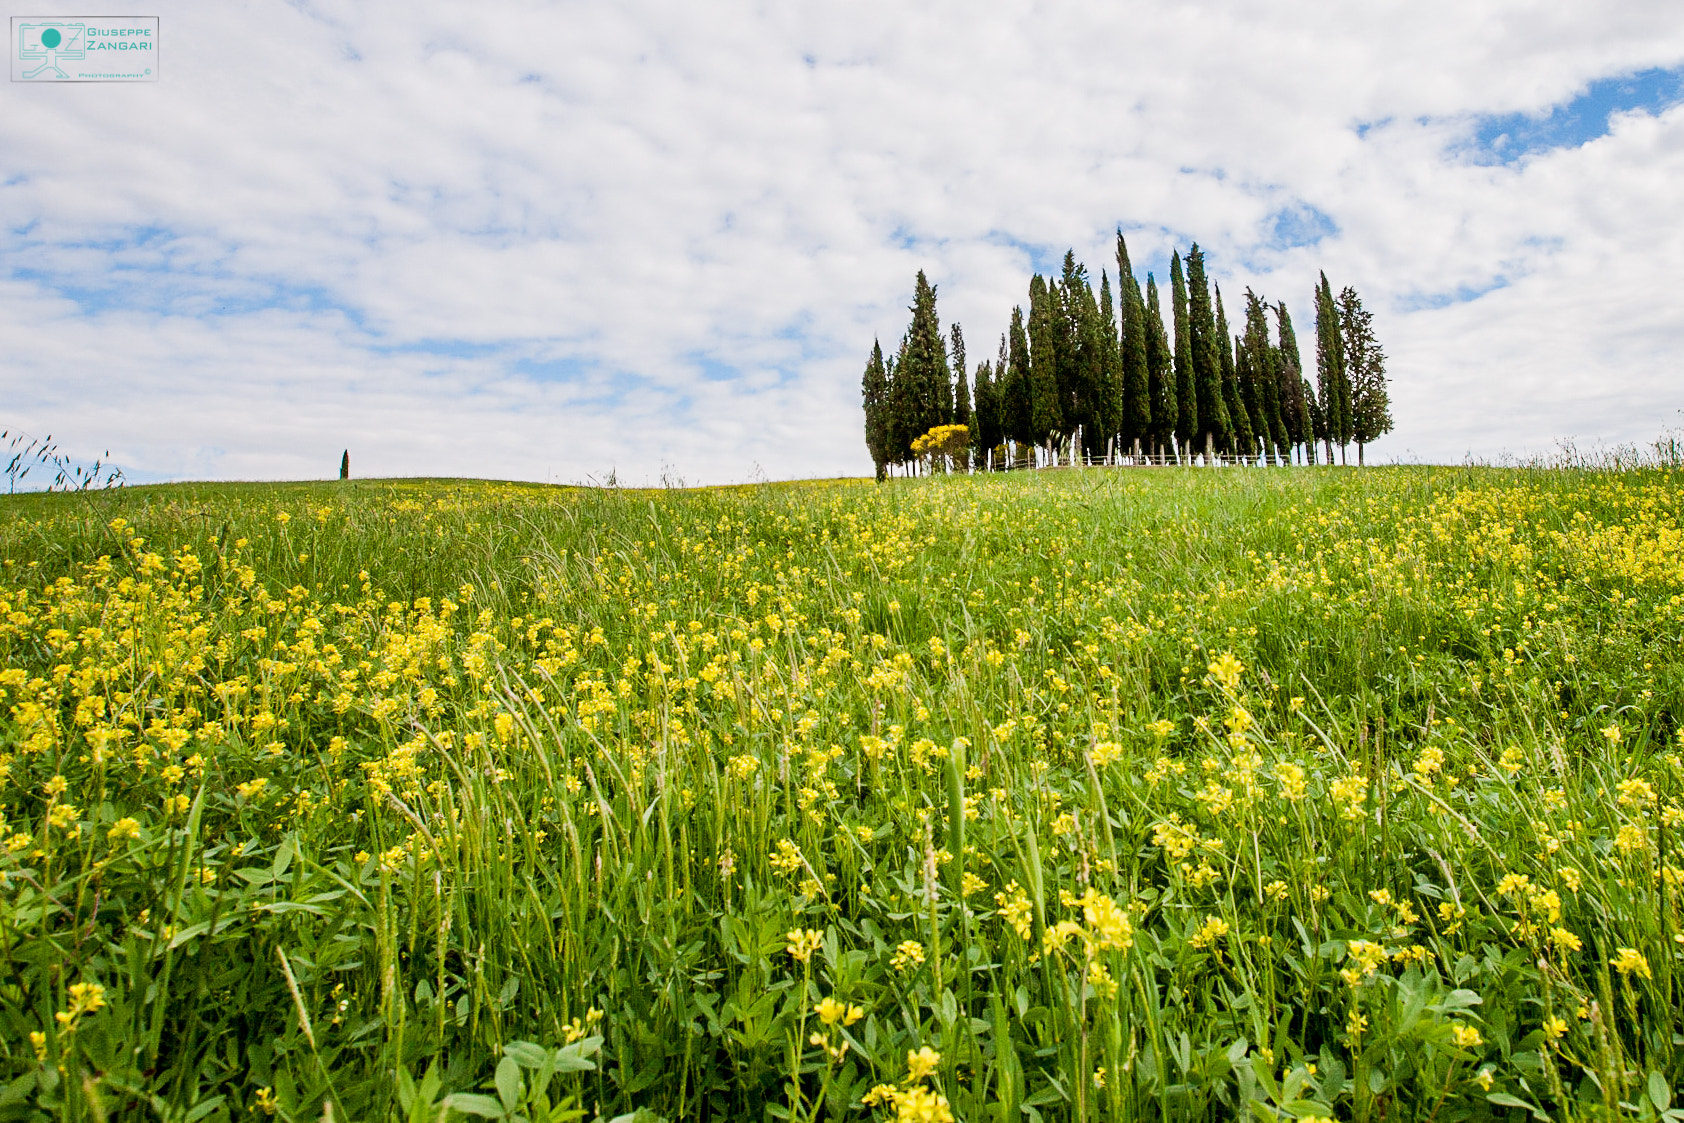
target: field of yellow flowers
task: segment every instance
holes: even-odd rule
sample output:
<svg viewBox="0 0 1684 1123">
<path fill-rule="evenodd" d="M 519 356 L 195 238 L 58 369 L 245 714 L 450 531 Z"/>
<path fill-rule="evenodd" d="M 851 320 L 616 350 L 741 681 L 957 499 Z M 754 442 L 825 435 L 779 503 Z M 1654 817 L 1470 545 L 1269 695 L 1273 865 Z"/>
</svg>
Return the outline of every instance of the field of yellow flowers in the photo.
<svg viewBox="0 0 1684 1123">
<path fill-rule="evenodd" d="M 455 481 L 157 487 L 0 499 L 0 1120 L 594 1120 L 1680 1120 L 1684 747 L 1684 477 L 1674 472 L 1399 468 L 1080 471 L 684 491 L 587 490 Z"/>
</svg>

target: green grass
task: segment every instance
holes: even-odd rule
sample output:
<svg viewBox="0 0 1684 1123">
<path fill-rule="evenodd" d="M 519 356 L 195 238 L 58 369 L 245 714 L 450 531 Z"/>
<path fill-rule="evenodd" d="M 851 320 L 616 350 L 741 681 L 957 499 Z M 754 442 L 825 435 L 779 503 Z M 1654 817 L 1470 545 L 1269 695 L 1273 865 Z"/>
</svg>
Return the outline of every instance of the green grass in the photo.
<svg viewBox="0 0 1684 1123">
<path fill-rule="evenodd" d="M 1680 746 L 1684 480 L 1675 473 L 1403 468 L 1082 471 L 681 491 L 590 490 L 456 481 L 150 487 L 0 500 L 0 878 L 0 1118 L 337 1119 L 617 1119 L 1234 1119 L 1659 1119 L 1680 1079 Z"/>
</svg>

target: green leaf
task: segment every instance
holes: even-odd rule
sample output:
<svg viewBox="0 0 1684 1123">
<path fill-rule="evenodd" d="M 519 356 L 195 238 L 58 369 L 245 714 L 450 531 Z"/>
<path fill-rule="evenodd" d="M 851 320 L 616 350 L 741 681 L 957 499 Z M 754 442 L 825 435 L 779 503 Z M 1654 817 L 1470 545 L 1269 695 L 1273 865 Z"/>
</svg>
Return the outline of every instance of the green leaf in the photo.
<svg viewBox="0 0 1684 1123">
<path fill-rule="evenodd" d="M 488 1096 L 466 1093 L 456 1093 L 447 1098 L 446 1103 L 452 1109 L 464 1113 L 499 1120 L 505 1116 L 505 1111 L 498 1101 Z"/>
<path fill-rule="evenodd" d="M 604 1039 L 599 1036 L 591 1036 L 557 1050 L 554 1055 L 556 1072 L 595 1071 L 596 1065 L 587 1058 L 597 1052 Z"/>
<path fill-rule="evenodd" d="M 1650 1099 L 1658 1111 L 1665 1111 L 1670 1107 L 1671 1093 L 1667 1081 L 1661 1073 L 1653 1071 L 1648 1074 L 1647 1087 L 1647 1092 Z"/>
<path fill-rule="evenodd" d="M 400 1066 L 397 1071 L 397 1097 L 402 1110 L 406 1115 L 412 1111 L 416 1095 L 416 1090 L 413 1079 L 406 1067 Z"/>
<path fill-rule="evenodd" d="M 519 1064 L 511 1057 L 506 1056 L 499 1061 L 495 1073 L 494 1082 L 501 1102 L 506 1113 L 513 1113 L 520 1103 L 522 1087 Z"/>
<path fill-rule="evenodd" d="M 196 1103 L 184 1116 L 184 1123 L 193 1123 L 215 1111 L 226 1102 L 226 1096 L 218 1095 Z"/>
<path fill-rule="evenodd" d="M 1549 1118 L 1539 1107 L 1511 1094 L 1498 1092 L 1488 1094 L 1486 1098 L 1490 1102 L 1499 1106 L 1524 1109 L 1530 1112 L 1536 1119 L 1548 1122 Z"/>
<path fill-rule="evenodd" d="M 504 1046 L 504 1054 L 513 1059 L 521 1066 L 528 1069 L 539 1069 L 549 1057 L 548 1051 L 531 1042 L 515 1041 Z"/>
</svg>

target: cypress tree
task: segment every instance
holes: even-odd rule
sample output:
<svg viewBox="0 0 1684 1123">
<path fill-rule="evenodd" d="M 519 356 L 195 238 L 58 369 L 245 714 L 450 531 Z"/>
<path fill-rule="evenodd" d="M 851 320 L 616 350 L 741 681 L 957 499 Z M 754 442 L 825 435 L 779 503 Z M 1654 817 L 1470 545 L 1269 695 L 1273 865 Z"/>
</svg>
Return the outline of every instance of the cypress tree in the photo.
<svg viewBox="0 0 1684 1123">
<path fill-rule="evenodd" d="M 1153 436 L 1153 396 L 1148 369 L 1146 311 L 1139 284 L 1135 279 L 1125 240 L 1119 228 L 1117 235 L 1117 255 L 1119 270 L 1118 294 L 1120 305 L 1119 360 L 1121 383 L 1121 413 L 1118 425 L 1121 440 L 1136 443 L 1145 442 L 1149 450 Z"/>
<path fill-rule="evenodd" d="M 1175 382 L 1177 410 L 1175 434 L 1178 446 L 1178 459 L 1183 457 L 1191 464 L 1193 443 L 1201 425 L 1192 354 L 1192 330 L 1190 323 L 1187 290 L 1179 254 L 1172 251 L 1171 271 Z"/>
<path fill-rule="evenodd" d="M 1101 393 L 1100 422 L 1091 443 L 1096 454 L 1107 453 L 1114 438 L 1120 442 L 1125 413 L 1124 386 L 1116 310 L 1107 270 L 1102 269 L 1102 282 L 1098 298 L 1099 313 L 1095 329 L 1096 363 L 1100 372 Z"/>
<path fill-rule="evenodd" d="M 1332 445 L 1338 442 L 1342 452 L 1349 441 L 1350 417 L 1350 394 L 1338 310 L 1324 271 L 1317 292 L 1317 320 L 1318 398 L 1324 423 L 1328 464 L 1333 463 Z"/>
<path fill-rule="evenodd" d="M 1285 304 L 1282 300 L 1275 306 L 1278 339 L 1277 358 L 1277 372 L 1281 396 L 1281 407 L 1289 448 L 1289 456 L 1300 444 L 1307 449 L 1306 464 L 1312 459 L 1314 438 L 1307 406 L 1301 359 L 1293 327 Z"/>
<path fill-rule="evenodd" d="M 1202 444 L 1207 454 L 1229 441 L 1232 423 L 1225 402 L 1213 306 L 1204 268 L 1203 253 L 1194 242 L 1187 258 L 1188 313 L 1191 359 L 1199 427 L 1194 439 L 1196 445 Z"/>
<path fill-rule="evenodd" d="M 911 442 L 932 428 L 952 422 L 952 377 L 948 362 L 946 342 L 940 329 L 936 306 L 936 288 L 929 284 L 921 269 L 917 274 L 911 324 L 904 343 L 904 357 L 897 362 L 896 382 L 904 381 L 908 388 L 902 402 L 905 408 L 901 437 L 904 441 L 904 459 L 911 458 Z"/>
<path fill-rule="evenodd" d="M 1180 414 L 1178 406 L 1177 383 L 1171 363 L 1172 352 L 1163 320 L 1155 277 L 1148 272 L 1144 330 L 1147 368 L 1148 395 L 1151 405 L 1151 439 L 1157 446 L 1161 456 L 1172 447 Z"/>
<path fill-rule="evenodd" d="M 1249 378 L 1248 395 L 1258 435 L 1262 443 L 1262 456 L 1265 464 L 1272 453 L 1276 464 L 1280 464 L 1288 447 L 1280 405 L 1280 391 L 1277 353 L 1270 339 L 1266 303 L 1248 287 L 1246 291 L 1245 328 L 1239 344 Z"/>
<path fill-rule="evenodd" d="M 1031 392 L 1029 380 L 1030 363 L 1026 319 L 1020 306 L 1014 306 L 1008 332 L 1009 386 L 1002 393 L 1002 420 L 1006 436 L 1016 443 L 1025 444 L 1033 443 Z"/>
<path fill-rule="evenodd" d="M 349 457 L 348 448 L 343 451 L 340 467 L 339 479 L 344 481 L 349 479 Z"/>
<path fill-rule="evenodd" d="M 1351 410 L 1350 438 L 1357 444 L 1359 467 L 1364 463 L 1364 446 L 1392 429 L 1393 423 L 1390 413 L 1384 353 L 1372 328 L 1372 314 L 1365 310 L 1355 289 L 1346 285 L 1338 299 L 1342 340 L 1350 386 Z"/>
<path fill-rule="evenodd" d="M 895 355 L 887 358 L 886 367 L 889 386 L 887 416 L 889 463 L 907 465 L 912 459 L 911 442 L 924 431 L 917 428 L 919 414 L 915 380 L 910 374 L 912 366 L 908 359 L 910 347 L 909 335 L 903 334 Z"/>
<path fill-rule="evenodd" d="M 975 463 L 979 470 L 988 467 L 990 453 L 1001 441 L 997 393 L 997 384 L 994 377 L 994 365 L 987 360 L 977 365 L 973 409 L 973 432 L 975 448 Z"/>
<path fill-rule="evenodd" d="M 865 437 L 869 452 L 874 463 L 876 480 L 880 481 L 885 478 L 887 465 L 890 461 L 888 404 L 889 385 L 880 342 L 875 340 L 862 380 L 862 391 L 865 419 Z"/>
<path fill-rule="evenodd" d="M 1060 399 L 1058 370 L 1060 357 L 1059 337 L 1062 318 L 1056 293 L 1038 273 L 1032 277 L 1030 290 L 1028 378 L 1029 402 L 1029 430 L 1031 443 L 1038 445 L 1046 443 L 1063 430 L 1064 420 Z"/>
<path fill-rule="evenodd" d="M 1242 395 L 1236 363 L 1235 348 L 1221 299 L 1220 288 L 1215 286 L 1215 321 L 1212 339 L 1218 350 L 1218 365 L 1223 404 L 1229 419 L 1226 451 L 1239 456 L 1243 464 L 1256 454 L 1256 431 L 1252 406 Z"/>
<path fill-rule="evenodd" d="M 952 366 L 954 374 L 952 423 L 971 426 L 972 401 L 968 383 L 965 350 L 961 325 L 956 321 L 950 328 Z"/>
</svg>

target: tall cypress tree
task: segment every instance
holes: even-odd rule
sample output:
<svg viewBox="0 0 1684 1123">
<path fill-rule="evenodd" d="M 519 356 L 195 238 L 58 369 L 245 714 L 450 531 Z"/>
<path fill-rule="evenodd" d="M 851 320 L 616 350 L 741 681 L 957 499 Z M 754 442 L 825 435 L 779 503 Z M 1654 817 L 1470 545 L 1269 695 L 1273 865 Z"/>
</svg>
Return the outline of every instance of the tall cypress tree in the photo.
<svg viewBox="0 0 1684 1123">
<path fill-rule="evenodd" d="M 907 465 L 912 459 L 911 442 L 925 430 L 917 429 L 919 417 L 918 388 L 916 379 L 911 374 L 913 364 L 909 361 L 910 333 L 902 336 L 895 355 L 888 358 L 886 366 L 889 384 L 887 422 L 889 463 Z"/>
<path fill-rule="evenodd" d="M 1247 460 L 1256 453 L 1256 432 L 1253 412 L 1249 403 L 1242 395 L 1236 363 L 1234 344 L 1224 310 L 1219 286 L 1214 286 L 1215 320 L 1212 340 L 1218 350 L 1218 366 L 1223 401 L 1229 420 L 1226 451 Z"/>
<path fill-rule="evenodd" d="M 977 365 L 974 394 L 972 431 L 975 450 L 975 463 L 979 470 L 988 466 L 990 453 L 1000 441 L 1000 430 L 997 385 L 994 376 L 994 368 L 991 362 L 985 361 Z"/>
<path fill-rule="evenodd" d="M 1149 450 L 1153 437 L 1153 392 L 1151 388 L 1147 357 L 1148 352 L 1146 314 L 1139 284 L 1135 279 L 1125 240 L 1119 228 L 1117 235 L 1117 255 L 1119 271 L 1120 333 L 1119 343 L 1121 376 L 1121 415 L 1118 426 L 1120 436 L 1124 441 L 1147 444 Z"/>
<path fill-rule="evenodd" d="M 971 396 L 968 385 L 965 348 L 961 325 L 956 321 L 950 327 L 951 347 L 949 352 L 954 376 L 953 394 L 953 423 L 969 425 L 971 420 Z"/>
<path fill-rule="evenodd" d="M 1179 255 L 1176 250 L 1172 253 L 1171 274 L 1177 418 L 1175 432 L 1179 455 L 1191 463 L 1193 444 L 1201 428 L 1201 420 L 1193 360 L 1192 341 L 1187 288 Z"/>
<path fill-rule="evenodd" d="M 1003 394 L 1003 415 L 1006 425 L 1006 434 L 1011 440 L 1020 444 L 1035 444 L 1032 407 L 1033 394 L 1030 380 L 1031 360 L 1025 317 L 1021 306 L 1014 306 L 1008 334 L 1009 346 L 1008 388 Z"/>
<path fill-rule="evenodd" d="M 1188 313 L 1191 356 L 1199 429 L 1193 441 L 1208 453 L 1225 444 L 1230 437 L 1232 422 L 1225 403 L 1213 304 L 1205 272 L 1202 252 L 1195 242 L 1190 248 L 1187 260 Z"/>
<path fill-rule="evenodd" d="M 1355 289 L 1347 285 L 1340 293 L 1338 300 L 1342 340 L 1350 386 L 1351 406 L 1350 438 L 1357 444 L 1359 467 L 1364 463 L 1364 446 L 1392 429 L 1384 352 L 1373 330 L 1371 313 L 1365 310 Z"/>
<path fill-rule="evenodd" d="M 1286 305 L 1282 300 L 1275 307 L 1278 339 L 1277 356 L 1277 373 L 1281 397 L 1281 409 L 1289 447 L 1289 456 L 1298 445 L 1313 451 L 1314 438 L 1307 406 L 1301 359 L 1295 334 Z M 1306 454 L 1305 462 L 1309 463 L 1312 457 Z"/>
<path fill-rule="evenodd" d="M 1340 444 L 1342 457 L 1344 448 L 1349 443 L 1350 417 L 1350 394 L 1339 314 L 1329 283 L 1323 271 L 1317 293 L 1317 323 L 1318 397 L 1324 424 L 1328 464 L 1333 462 L 1332 445 Z"/>
<path fill-rule="evenodd" d="M 1102 402 L 1099 411 L 1101 422 L 1092 444 L 1097 455 L 1108 451 L 1113 440 L 1119 441 L 1119 451 L 1125 411 L 1124 386 L 1116 309 L 1107 271 L 1102 268 L 1102 282 L 1098 298 L 1099 314 L 1096 325 L 1096 361 L 1101 372 Z"/>
<path fill-rule="evenodd" d="M 1030 288 L 1028 381 L 1029 385 L 1031 443 L 1042 445 L 1063 431 L 1064 419 L 1060 398 L 1059 369 L 1062 349 L 1060 345 L 1062 318 L 1057 295 L 1040 274 L 1034 274 Z"/>
<path fill-rule="evenodd" d="M 1246 291 L 1245 328 L 1239 344 L 1249 379 L 1247 394 L 1262 447 L 1263 463 L 1272 455 L 1277 465 L 1282 462 L 1287 443 L 1281 410 L 1277 352 L 1270 339 L 1266 303 L 1249 287 Z"/>
<path fill-rule="evenodd" d="M 905 357 L 898 365 L 898 376 L 910 383 L 909 410 L 906 433 L 906 453 L 911 456 L 911 442 L 932 428 L 950 423 L 952 419 L 952 377 L 948 362 L 946 342 L 940 329 L 936 306 L 936 288 L 929 283 L 921 269 L 917 274 L 911 324 L 908 328 Z"/>
<path fill-rule="evenodd" d="M 1148 272 L 1147 287 L 1145 334 L 1148 390 L 1152 413 L 1150 430 L 1152 443 L 1156 444 L 1159 455 L 1166 455 L 1172 446 L 1180 416 L 1177 383 L 1172 365 L 1172 350 L 1167 336 L 1154 275 Z"/>
<path fill-rule="evenodd" d="M 880 342 L 875 340 L 862 380 L 862 391 L 865 419 L 865 439 L 875 467 L 875 477 L 879 482 L 885 478 L 887 465 L 890 461 L 889 419 L 888 410 L 889 385 Z"/>
</svg>

